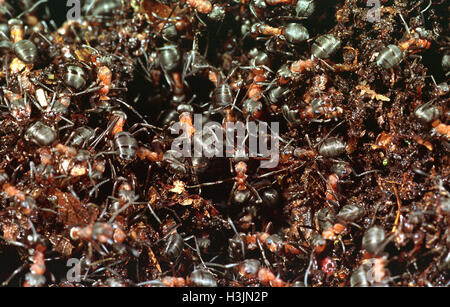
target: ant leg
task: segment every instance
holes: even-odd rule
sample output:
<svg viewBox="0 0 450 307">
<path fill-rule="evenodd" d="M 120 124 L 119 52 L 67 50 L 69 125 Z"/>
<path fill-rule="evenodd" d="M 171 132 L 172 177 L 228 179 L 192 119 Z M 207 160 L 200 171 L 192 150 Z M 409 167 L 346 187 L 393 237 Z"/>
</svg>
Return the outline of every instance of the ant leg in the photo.
<svg viewBox="0 0 450 307">
<path fill-rule="evenodd" d="M 171 212 L 177 220 L 179 224 L 180 222 L 181 224 L 181 219 L 179 215 L 178 215 L 174 209 L 167 207 L 162 207 L 162 208 L 167 210 Z M 178 227 L 177 225 L 174 229 L 176 229 Z M 168 232 L 171 232 L 173 229 L 172 229 Z"/>
<path fill-rule="evenodd" d="M 129 130 L 133 134 L 137 132 L 133 132 L 135 128 L 136 129 L 139 126 L 146 128 L 153 129 L 159 131 L 163 131 L 163 128 L 158 127 L 150 124 L 138 123 L 134 124 Z"/>
<path fill-rule="evenodd" d="M 114 180 L 118 179 L 117 178 L 117 174 L 115 168 L 110 159 L 108 159 L 109 164 L 111 168 L 112 178 Z"/>
<path fill-rule="evenodd" d="M 51 209 L 47 208 L 38 208 L 38 210 L 46 212 L 48 212 L 52 213 L 56 215 L 60 215 L 59 213 Z"/>
<path fill-rule="evenodd" d="M 191 162 L 191 167 L 192 165 L 191 173 L 194 178 L 194 182 L 195 184 L 199 184 L 198 174 L 196 169 L 195 168 L 193 164 L 192 158 L 192 156 L 190 160 Z M 201 195 L 202 194 L 202 190 L 200 186 L 198 189 L 199 189 L 198 191 L 198 195 Z"/>
<path fill-rule="evenodd" d="M 6 68 L 5 71 L 5 72 L 6 85 L 9 89 L 10 79 L 9 69 L 7 68 L 8 66 L 9 57 L 10 56 L 6 55 L 4 61 L 4 65 L 2 66 Z M 0 32 L 0 33 L 4 33 L 2 32 Z M 5 100 L 7 100 L 6 97 Z"/>
<path fill-rule="evenodd" d="M 74 27 L 73 23 L 72 21 L 68 21 L 69 23 L 69 28 L 72 32 L 78 41 L 79 42 L 83 41 L 82 40 L 79 35 L 75 28 Z M 56 24 L 54 24 L 54 27 L 57 29 L 58 28 Z"/>
<path fill-rule="evenodd" d="M 51 46 L 53 46 L 53 44 L 48 40 L 49 39 L 45 37 L 42 33 L 38 32 L 33 32 L 33 34 L 35 33 L 39 35 L 42 39 L 44 39 L 47 43 L 48 44 Z"/>
<path fill-rule="evenodd" d="M 332 132 L 345 122 L 347 120 L 343 120 L 330 130 L 322 140 L 313 147 L 317 147 L 316 148 L 318 147 L 330 136 Z"/>
<path fill-rule="evenodd" d="M 209 46 L 210 40 L 210 35 L 207 35 L 207 39 L 205 49 L 203 55 L 204 58 L 207 58 Z"/>
<path fill-rule="evenodd" d="M 312 251 L 311 254 L 309 263 L 307 269 L 305 273 L 304 279 L 304 283 L 305 287 L 308 287 L 308 277 L 313 261 L 314 251 Z"/>
<path fill-rule="evenodd" d="M 231 181 L 235 179 L 234 177 L 232 178 L 230 178 L 213 182 L 201 183 L 196 185 L 186 186 L 186 188 L 197 188 L 203 186 L 210 186 L 224 183 L 225 182 Z"/>
<path fill-rule="evenodd" d="M 51 110 L 53 110 L 54 105 L 56 101 L 56 92 L 54 92 L 52 99 L 50 103 L 49 108 Z M 59 85 L 57 89 L 58 91 L 59 87 Z"/>
<path fill-rule="evenodd" d="M 206 265 L 202 258 L 198 243 L 197 238 L 193 235 L 190 236 L 184 239 L 184 241 L 189 241 L 187 240 L 193 239 L 195 243 L 196 247 L 194 250 L 196 251 L 199 258 L 202 264 L 206 270 L 212 273 Z M 185 244 L 187 245 L 186 242 Z"/>
<path fill-rule="evenodd" d="M 149 210 L 154 217 L 160 225 L 161 224 L 162 224 L 161 220 L 158 217 L 151 206 L 149 202 L 148 201 L 147 205 L 149 209 Z"/>
<path fill-rule="evenodd" d="M 45 111 L 41 105 L 33 98 L 32 97 L 31 95 L 30 98 L 29 98 L 34 105 L 43 113 L 45 112 Z"/>
<path fill-rule="evenodd" d="M 105 151 L 97 153 L 94 157 L 94 159 L 96 159 L 101 156 L 104 155 L 113 155 L 119 153 L 116 151 Z"/>
<path fill-rule="evenodd" d="M 245 246 L 244 242 L 242 238 L 237 231 L 236 227 L 235 226 L 230 217 L 228 217 L 228 222 L 231 227 L 236 235 L 240 239 L 242 252 L 243 256 L 243 259 L 245 259 Z"/>
<path fill-rule="evenodd" d="M 66 128 L 72 127 L 76 126 L 75 125 L 72 121 L 61 115 L 58 115 L 59 118 L 60 116 L 60 118 L 68 123 L 69 124 L 58 129 L 61 130 L 62 130 Z"/>
<path fill-rule="evenodd" d="M 50 92 L 54 93 L 56 92 L 44 84 L 40 82 L 39 81 L 34 79 L 35 78 L 30 77 L 30 81 L 34 84 L 39 86 L 40 87 L 41 87 Z"/>
<path fill-rule="evenodd" d="M 263 248 L 261 243 L 259 239 L 256 239 L 257 243 L 262 255 L 265 265 L 269 268 L 271 268 L 271 264 L 270 263 L 267 259 Z"/>
<path fill-rule="evenodd" d="M 35 165 L 33 161 L 30 161 L 30 178 L 33 182 L 34 180 L 35 175 L 37 172 Z"/>
<path fill-rule="evenodd" d="M 313 146 L 309 136 L 307 133 L 305 136 L 309 147 L 312 149 L 315 147 Z"/>
<path fill-rule="evenodd" d="M 359 230 L 363 229 L 361 226 L 353 222 L 349 222 L 350 225 L 354 226 L 359 229 L 361 229 Z"/>
<path fill-rule="evenodd" d="M 285 168 L 278 170 L 266 173 L 262 175 L 258 175 L 257 177 L 254 178 L 263 178 L 278 174 L 279 173 L 281 173 L 285 171 L 290 170 L 294 171 L 302 167 L 306 164 L 306 161 L 304 161 L 304 162 L 297 166 L 298 162 L 291 165 Z"/>
<path fill-rule="evenodd" d="M 101 133 L 97 136 L 97 138 L 92 141 L 89 147 L 91 147 L 91 149 L 95 149 L 95 148 L 99 143 L 102 139 L 104 139 L 109 132 L 116 123 L 116 121 L 114 121 Z"/>
<path fill-rule="evenodd" d="M 159 33 L 158 32 L 158 37 L 161 36 L 162 32 L 166 26 L 166 25 L 169 20 L 169 19 L 172 15 L 178 6 L 178 4 L 174 6 L 169 14 L 166 19 Z"/>
<path fill-rule="evenodd" d="M 25 96 L 24 97 L 25 102 L 27 99 L 27 93 L 24 94 L 23 89 L 22 83 L 18 75 L 17 77 L 17 81 L 18 83 L 21 96 Z"/>
<path fill-rule="evenodd" d="M 143 128 L 138 129 L 132 133 L 130 133 L 134 136 L 135 136 L 141 132 L 145 131 L 149 136 L 150 134 L 147 128 L 145 127 L 141 127 Z"/>
<path fill-rule="evenodd" d="M 8 40 L 8 42 L 10 38 L 3 32 L 0 32 L 0 36 L 2 36 L 4 40 Z"/>
<path fill-rule="evenodd" d="M 32 222 L 28 217 L 27 220 L 32 231 L 33 235 L 33 242 L 37 242 L 38 236 L 38 235 L 34 226 Z"/>
<path fill-rule="evenodd" d="M 70 94 L 70 96 L 74 97 L 90 93 L 97 91 L 102 88 L 101 86 L 91 87 L 91 86 L 95 84 L 92 84 L 89 88 L 83 91 L 75 93 Z"/>
<path fill-rule="evenodd" d="M 406 30 L 407 30 L 408 34 L 409 34 L 411 33 L 409 28 L 408 25 L 404 19 L 402 14 L 401 13 L 400 11 L 399 14 L 399 15 L 404 25 Z"/>
<path fill-rule="evenodd" d="M 113 223 L 117 216 L 124 211 L 134 203 L 132 202 L 130 202 L 121 208 L 115 211 L 114 214 L 113 214 L 108 222 L 109 223 Z"/>
<path fill-rule="evenodd" d="M 262 21 L 257 14 L 255 10 L 253 5 L 253 1 L 250 1 L 249 5 L 250 11 L 255 18 L 260 22 L 262 22 Z"/>
<path fill-rule="evenodd" d="M 148 194 L 149 190 L 150 175 L 151 173 L 152 165 L 150 162 L 148 165 L 146 177 L 145 182 L 143 188 L 144 186 L 144 199 L 147 199 Z"/>
<path fill-rule="evenodd" d="M 368 174 L 377 172 L 380 170 L 372 170 L 361 173 L 360 174 L 356 173 L 356 172 L 352 167 L 352 171 L 355 176 L 358 177 L 364 176 Z"/>
<path fill-rule="evenodd" d="M 8 285 L 11 280 L 18 274 L 22 271 L 29 265 L 28 263 L 24 263 L 24 264 L 20 266 L 20 267 L 13 271 L 13 273 L 0 285 L 4 287 Z"/>
<path fill-rule="evenodd" d="M 14 184 L 17 177 L 17 173 L 19 170 L 20 169 L 24 168 L 22 167 L 24 166 L 20 165 L 18 166 L 14 169 L 13 174 L 12 174 L 10 183 L 13 184 Z"/>
<path fill-rule="evenodd" d="M 338 239 L 341 244 L 342 248 L 342 255 L 345 255 L 346 250 L 345 245 L 343 241 L 341 236 L 339 236 Z"/>
<path fill-rule="evenodd" d="M 113 99 L 118 102 L 121 103 L 131 110 L 134 114 L 138 116 L 145 124 L 149 124 L 148 123 L 142 115 L 130 105 L 124 101 L 120 99 L 116 98 Z"/>
<path fill-rule="evenodd" d="M 328 200 L 326 201 L 330 203 L 333 205 L 339 205 L 338 197 L 337 193 L 336 193 L 331 185 L 332 184 L 329 184 L 327 180 L 321 173 L 322 172 L 317 171 L 317 172 L 321 178 L 326 184 L 326 192 L 324 193 L 330 193 L 335 198 L 335 202 L 334 200 Z"/>
<path fill-rule="evenodd" d="M 195 34 L 193 41 L 193 45 L 191 53 L 187 56 L 185 64 L 183 67 L 181 75 L 181 79 L 184 83 L 185 78 L 187 75 L 188 68 L 194 63 L 195 59 L 194 47 L 196 43 L 196 36 Z"/>
<path fill-rule="evenodd" d="M 235 192 L 237 188 L 237 183 L 235 180 L 235 182 L 229 196 L 227 203 L 227 210 L 229 210 L 230 205 L 231 207 L 231 203 L 232 197 L 233 197 Z"/>
<path fill-rule="evenodd" d="M 46 3 L 49 1 L 47 0 L 43 0 L 36 2 L 33 6 L 28 9 L 24 11 L 15 18 L 19 18 L 18 19 L 21 17 L 25 14 L 32 12 L 35 8 L 44 3 Z"/>
<path fill-rule="evenodd" d="M 25 248 L 25 249 L 27 248 L 24 244 L 20 242 L 7 239 L 2 236 L 0 236 L 0 239 L 2 239 L 8 243 L 9 244 L 19 247 Z"/>
<path fill-rule="evenodd" d="M 228 81 L 237 70 L 240 66 L 238 64 L 237 65 L 235 61 L 232 62 L 237 66 L 233 67 L 233 68 L 231 72 L 224 81 L 224 82 L 228 82 Z M 241 88 L 239 87 L 237 95 L 238 97 L 239 93 L 239 92 Z M 233 104 L 235 103 L 234 101 Z"/>
<path fill-rule="evenodd" d="M 202 20 L 198 14 L 197 10 L 194 9 L 194 13 L 196 17 L 200 22 L 203 26 L 207 27 L 207 24 Z"/>
<path fill-rule="evenodd" d="M 271 227 L 273 226 L 271 220 L 266 226 L 264 232 L 268 233 Z"/>
<path fill-rule="evenodd" d="M 90 198 L 95 191 L 95 197 L 99 196 L 98 195 L 98 188 L 102 185 L 110 181 L 110 179 L 107 179 L 97 184 L 91 189 L 89 193 L 89 196 Z"/>
<path fill-rule="evenodd" d="M 260 65 L 258 66 L 240 66 L 240 68 L 245 69 L 251 69 L 249 70 L 256 69 L 262 69 L 260 68 L 264 69 L 269 72 L 273 74 L 275 74 L 275 72 L 265 65 Z"/>
<path fill-rule="evenodd" d="M 226 276 L 227 272 L 227 268 L 231 268 L 234 267 L 230 265 L 238 266 L 239 265 L 238 263 L 232 264 L 223 265 L 211 262 L 206 262 L 205 264 L 208 268 L 208 269 L 211 273 L 212 271 L 216 273 L 216 274 L 213 275 L 219 274 L 223 277 Z M 224 269 L 226 271 L 221 271 L 215 268 L 213 268 L 211 267 L 215 267 Z"/>
<path fill-rule="evenodd" d="M 250 184 L 246 183 L 246 185 L 249 189 L 257 198 L 256 202 L 257 204 L 261 204 L 263 202 L 259 194 L 256 189 L 252 186 Z"/>
<path fill-rule="evenodd" d="M 174 81 L 170 78 L 172 77 L 168 76 L 168 72 L 164 69 L 162 69 L 164 77 L 167 83 L 170 87 L 170 90 L 173 91 L 174 91 L 174 86 L 175 88 Z"/>
<path fill-rule="evenodd" d="M 152 68 L 145 65 L 144 64 L 140 58 L 138 58 L 137 61 L 140 66 L 142 69 L 144 73 L 144 78 L 151 83 L 152 81 L 153 83 L 150 72 L 151 69 Z M 147 59 L 147 63 L 148 62 L 148 58 L 145 52 L 145 50 L 143 53 Z"/>
<path fill-rule="evenodd" d="M 127 181 L 127 179 L 121 176 L 116 178 L 113 186 L 112 195 L 113 197 L 115 194 L 117 189 L 117 185 L 122 182 Z"/>
<path fill-rule="evenodd" d="M 72 139 L 75 134 L 75 131 L 74 131 L 69 135 L 68 139 L 64 142 L 64 145 L 70 144 L 69 143 Z"/>
</svg>

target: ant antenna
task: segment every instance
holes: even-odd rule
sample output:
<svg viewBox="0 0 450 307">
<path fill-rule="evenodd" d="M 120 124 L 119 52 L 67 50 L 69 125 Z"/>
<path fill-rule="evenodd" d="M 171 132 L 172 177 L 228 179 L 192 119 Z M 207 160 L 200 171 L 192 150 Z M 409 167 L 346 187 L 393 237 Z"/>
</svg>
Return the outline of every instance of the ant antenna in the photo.
<svg viewBox="0 0 450 307">
<path fill-rule="evenodd" d="M 315 147 L 319 147 L 331 134 L 333 131 L 345 122 L 345 120 L 343 120 L 343 121 L 339 123 L 329 131 L 325 137 L 317 144 L 316 143 Z"/>
<path fill-rule="evenodd" d="M 409 34 L 410 34 L 410 30 L 407 23 L 405 21 L 401 13 L 399 11 L 399 15 L 408 33 Z"/>
<path fill-rule="evenodd" d="M 435 86 L 435 87 L 439 87 L 438 86 L 433 75 L 430 75 L 430 77 L 432 80 Z"/>
<path fill-rule="evenodd" d="M 430 8 L 432 4 L 432 0 L 429 0 L 429 3 L 426 8 L 421 11 L 420 12 L 422 18 L 425 24 L 425 22 L 424 13 Z"/>
<path fill-rule="evenodd" d="M 33 242 L 36 243 L 38 238 L 38 235 L 34 226 L 32 222 L 28 217 L 27 220 L 29 223 L 31 229 L 33 233 Z"/>
<path fill-rule="evenodd" d="M 312 265 L 314 252 L 313 250 L 311 253 L 309 264 L 305 273 L 304 280 L 305 287 L 308 287 L 308 276 Z"/>
<path fill-rule="evenodd" d="M 88 14 L 93 7 L 96 1 L 94 0 L 92 0 L 88 6 L 86 10 L 86 14 Z"/>
<path fill-rule="evenodd" d="M 271 264 L 270 263 L 267 259 L 263 248 L 261 243 L 259 239 L 257 237 L 256 241 L 261 252 L 264 262 L 267 267 L 271 268 Z"/>
<path fill-rule="evenodd" d="M 4 32 L 0 32 L 0 35 L 3 36 L 4 39 L 9 40 L 9 39 Z"/>
<path fill-rule="evenodd" d="M 36 3 L 30 8 L 26 10 L 17 16 L 17 18 L 19 18 L 25 14 L 32 12 L 36 7 L 42 4 L 47 2 L 47 0 L 41 0 Z"/>
<path fill-rule="evenodd" d="M 15 270 L 14 271 L 1 285 L 3 287 L 8 285 L 11 280 L 18 274 L 25 269 L 25 268 L 28 264 L 26 261 L 25 263 Z"/>
<path fill-rule="evenodd" d="M 253 4 L 253 1 L 251 0 L 249 5 L 250 11 L 255 18 L 260 22 L 262 22 L 262 21 L 259 17 L 255 11 Z"/>
<path fill-rule="evenodd" d="M 86 44 L 82 44 L 82 47 L 88 49 L 89 49 L 97 53 L 98 54 L 100 54 L 100 52 L 96 49 Z"/>
<path fill-rule="evenodd" d="M 141 114 L 130 105 L 124 101 L 120 99 L 116 98 L 114 98 L 114 100 L 122 104 L 128 108 L 129 109 L 142 120 L 145 124 L 149 125 L 149 124 Z"/>
<path fill-rule="evenodd" d="M 46 38 L 43 34 L 39 32 L 34 32 L 36 33 L 43 39 L 51 46 L 53 46 L 53 44 L 47 39 L 49 38 Z"/>
<path fill-rule="evenodd" d="M 230 217 L 228 217 L 228 222 L 230 226 L 231 226 L 233 230 L 240 240 L 241 244 L 241 247 L 244 260 L 245 258 L 245 247 L 244 242 L 242 238 L 237 231 L 237 228 L 236 230 L 235 226 Z"/>
<path fill-rule="evenodd" d="M 370 170 L 359 174 L 352 168 L 351 167 L 353 174 L 357 177 L 359 177 L 364 176 L 371 173 L 377 172 L 380 170 Z"/>
<path fill-rule="evenodd" d="M 150 202 L 148 202 L 147 205 L 151 213 L 155 218 L 160 225 L 162 223 L 154 211 L 150 204 Z"/>
<path fill-rule="evenodd" d="M 95 194 L 97 194 L 98 188 L 102 185 L 108 182 L 109 181 L 111 180 L 109 179 L 107 179 L 97 184 L 91 189 L 89 193 L 89 196 L 90 198 L 95 191 Z"/>
</svg>

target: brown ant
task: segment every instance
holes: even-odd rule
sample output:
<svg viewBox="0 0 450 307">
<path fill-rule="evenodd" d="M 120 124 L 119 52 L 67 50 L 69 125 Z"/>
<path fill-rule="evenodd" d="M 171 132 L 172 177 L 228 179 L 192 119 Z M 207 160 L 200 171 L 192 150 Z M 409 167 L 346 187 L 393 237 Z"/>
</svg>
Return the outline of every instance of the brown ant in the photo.
<svg viewBox="0 0 450 307">
<path fill-rule="evenodd" d="M 235 263 L 224 265 L 213 263 L 206 263 L 207 266 L 214 267 L 222 268 L 226 270 L 233 268 L 236 268 L 239 275 L 242 279 L 250 281 L 254 280 L 260 282 L 263 286 L 280 287 L 284 287 L 290 285 L 279 277 L 274 274 L 269 268 L 262 266 L 260 261 L 256 259 L 247 259 L 237 263 Z"/>
</svg>

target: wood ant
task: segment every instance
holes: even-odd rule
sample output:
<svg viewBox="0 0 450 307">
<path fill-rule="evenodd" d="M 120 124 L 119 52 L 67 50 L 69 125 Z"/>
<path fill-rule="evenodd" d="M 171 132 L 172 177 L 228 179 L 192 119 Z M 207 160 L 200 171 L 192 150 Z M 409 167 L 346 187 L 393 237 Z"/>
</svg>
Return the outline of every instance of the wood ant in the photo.
<svg viewBox="0 0 450 307">
<path fill-rule="evenodd" d="M 8 242 L 14 245 L 21 247 L 26 248 L 32 262 L 30 266 L 30 272 L 25 275 L 25 280 L 23 284 L 24 287 L 41 287 L 45 285 L 46 279 L 44 275 L 46 271 L 45 258 L 45 253 L 47 249 L 47 243 L 46 239 L 42 236 L 37 234 L 36 230 L 31 221 L 27 219 L 33 234 L 26 237 L 27 245 L 20 242 L 10 241 Z M 9 278 L 2 283 L 2 286 L 7 286 L 14 276 L 20 273 L 23 269 L 30 264 L 26 263 L 25 264 L 16 269 L 9 277 Z"/>
<path fill-rule="evenodd" d="M 229 208 L 231 204 L 233 198 L 236 203 L 242 204 L 246 202 L 249 196 L 247 192 L 251 192 L 256 198 L 256 203 L 261 204 L 262 200 L 255 188 L 247 182 L 247 163 L 242 160 L 237 160 L 235 165 L 233 169 L 236 174 L 236 177 L 226 180 L 221 180 L 213 182 L 196 184 L 197 185 L 185 186 L 189 189 L 194 188 L 198 188 L 204 186 L 210 186 L 220 184 L 230 180 L 234 180 L 235 182 L 229 196 L 227 203 Z"/>
<path fill-rule="evenodd" d="M 202 268 L 199 268 L 192 271 L 190 275 L 185 278 L 181 277 L 167 276 L 164 277 L 159 280 L 152 280 L 139 283 L 137 286 L 155 286 L 178 287 L 183 287 L 187 286 L 194 287 L 217 287 L 217 281 L 215 277 L 212 273 L 207 270 Z"/>
<path fill-rule="evenodd" d="M 206 263 L 207 266 L 214 267 L 222 268 L 227 270 L 235 267 L 241 279 L 246 280 L 251 282 L 254 281 L 260 282 L 263 286 L 280 287 L 285 287 L 289 285 L 288 283 L 284 281 L 279 277 L 274 274 L 269 268 L 262 266 L 260 261 L 256 259 L 247 259 L 237 263 L 235 263 L 224 265 L 213 263 Z"/>
<path fill-rule="evenodd" d="M 36 214 L 37 206 L 35 199 L 23 191 L 16 187 L 13 183 L 9 181 L 9 178 L 7 174 L 3 172 L 0 172 L 0 180 L 1 188 L 2 192 L 6 194 L 7 197 L 14 199 L 19 206 L 20 210 L 25 216 L 30 217 L 34 216 Z"/>
<path fill-rule="evenodd" d="M 106 243 L 109 244 L 119 244 L 123 243 L 126 238 L 125 232 L 115 224 L 106 223 L 102 222 L 96 222 L 81 228 L 77 226 L 70 229 L 70 235 L 71 239 L 75 240 L 79 240 L 87 242 L 93 245 L 100 254 L 104 254 L 101 250 L 97 245 L 98 242 L 102 245 Z"/>
</svg>

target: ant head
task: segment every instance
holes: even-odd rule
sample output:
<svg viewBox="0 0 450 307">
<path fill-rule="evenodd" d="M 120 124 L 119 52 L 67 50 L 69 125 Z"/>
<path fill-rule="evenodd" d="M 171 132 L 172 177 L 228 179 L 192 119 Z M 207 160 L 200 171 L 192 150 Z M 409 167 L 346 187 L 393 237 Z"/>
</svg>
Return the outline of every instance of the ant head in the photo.
<svg viewBox="0 0 450 307">
<path fill-rule="evenodd" d="M 247 164 L 243 161 L 239 161 L 235 166 L 235 172 L 238 174 L 243 173 L 244 175 L 247 171 Z"/>
</svg>

